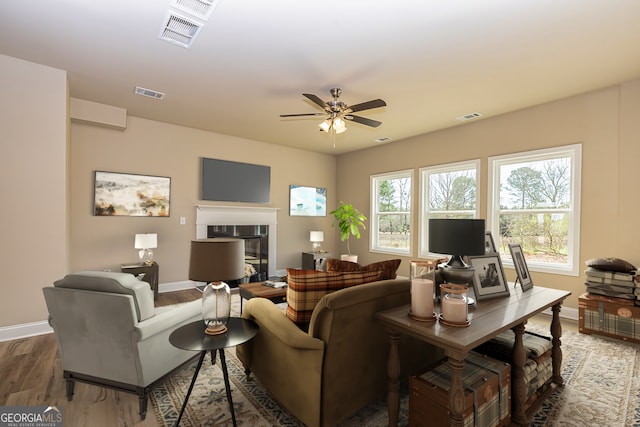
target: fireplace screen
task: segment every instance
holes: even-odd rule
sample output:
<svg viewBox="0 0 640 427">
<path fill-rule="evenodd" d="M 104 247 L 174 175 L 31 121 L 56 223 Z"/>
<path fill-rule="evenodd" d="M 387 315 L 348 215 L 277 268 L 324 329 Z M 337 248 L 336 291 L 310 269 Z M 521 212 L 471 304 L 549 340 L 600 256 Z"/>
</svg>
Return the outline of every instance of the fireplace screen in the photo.
<svg viewBox="0 0 640 427">
<path fill-rule="evenodd" d="M 268 234 L 269 225 L 209 225 L 207 228 L 207 238 L 224 237 L 230 237 L 241 238 L 245 240 L 245 264 L 252 266 L 256 273 L 249 277 L 249 281 L 262 281 L 267 280 L 268 274 L 268 259 L 269 255 Z M 243 280 L 227 281 L 230 286 L 236 285 Z"/>
</svg>

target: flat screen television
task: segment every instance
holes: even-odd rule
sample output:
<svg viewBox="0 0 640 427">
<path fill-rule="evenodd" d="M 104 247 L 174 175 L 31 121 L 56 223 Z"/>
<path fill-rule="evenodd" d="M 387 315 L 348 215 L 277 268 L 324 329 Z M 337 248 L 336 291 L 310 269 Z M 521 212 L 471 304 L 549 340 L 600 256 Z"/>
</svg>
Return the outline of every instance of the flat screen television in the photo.
<svg viewBox="0 0 640 427">
<path fill-rule="evenodd" d="M 207 158 L 202 158 L 201 200 L 257 203 L 270 203 L 270 167 L 268 166 Z"/>
</svg>

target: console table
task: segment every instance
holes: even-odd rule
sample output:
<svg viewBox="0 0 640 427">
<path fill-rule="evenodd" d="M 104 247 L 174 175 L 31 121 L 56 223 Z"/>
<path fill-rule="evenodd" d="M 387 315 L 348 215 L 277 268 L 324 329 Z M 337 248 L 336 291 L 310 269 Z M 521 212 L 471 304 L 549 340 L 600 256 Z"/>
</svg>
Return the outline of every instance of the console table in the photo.
<svg viewBox="0 0 640 427">
<path fill-rule="evenodd" d="M 550 307 L 553 315 L 550 330 L 552 337 L 552 382 L 558 386 L 562 386 L 561 367 L 562 357 L 560 336 L 562 332 L 559 316 L 562 303 L 572 292 L 540 287 L 536 287 L 526 292 L 522 292 L 521 288 L 512 289 L 510 297 L 498 298 L 478 302 L 476 308 L 469 311 L 470 326 L 466 327 L 445 326 L 439 322 L 423 322 L 412 320 L 408 315 L 410 305 L 398 307 L 380 312 L 376 316 L 387 329 L 390 346 L 388 365 L 389 384 L 388 397 L 389 426 L 397 426 L 399 411 L 400 364 L 398 354 L 399 338 L 401 334 L 408 335 L 444 349 L 452 371 L 451 387 L 449 393 L 449 425 L 454 426 L 464 426 L 464 394 L 462 379 L 464 360 L 472 349 L 510 328 L 514 333 L 514 343 L 512 365 L 512 423 L 524 426 L 529 425 L 529 417 L 536 406 L 532 407 L 529 414 L 525 413 L 524 407 L 526 391 L 524 365 L 527 358 L 523 343 L 526 320 Z M 539 402 L 543 401 L 552 390 L 550 386 L 548 391 L 540 397 Z"/>
</svg>

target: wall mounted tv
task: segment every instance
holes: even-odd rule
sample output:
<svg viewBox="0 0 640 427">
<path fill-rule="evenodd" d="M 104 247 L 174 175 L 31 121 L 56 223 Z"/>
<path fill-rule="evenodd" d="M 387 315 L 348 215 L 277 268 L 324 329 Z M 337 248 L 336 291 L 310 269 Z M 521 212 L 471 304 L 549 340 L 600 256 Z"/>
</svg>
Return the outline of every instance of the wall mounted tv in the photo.
<svg viewBox="0 0 640 427">
<path fill-rule="evenodd" d="M 201 169 L 202 173 L 201 190 L 201 200 L 258 203 L 270 203 L 270 167 L 266 166 L 207 158 L 202 158 Z"/>
</svg>

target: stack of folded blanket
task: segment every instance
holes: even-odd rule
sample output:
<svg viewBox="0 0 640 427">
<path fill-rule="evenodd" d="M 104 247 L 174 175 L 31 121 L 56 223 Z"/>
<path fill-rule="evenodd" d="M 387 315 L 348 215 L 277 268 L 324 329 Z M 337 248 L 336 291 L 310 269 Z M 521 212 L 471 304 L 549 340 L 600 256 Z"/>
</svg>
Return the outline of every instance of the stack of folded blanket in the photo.
<svg viewBox="0 0 640 427">
<path fill-rule="evenodd" d="M 546 337 L 530 332 L 526 332 L 523 336 L 523 345 L 527 354 L 524 368 L 525 372 L 525 383 L 527 387 L 525 410 L 535 401 L 537 397 L 548 385 L 552 376 L 552 343 L 550 337 Z M 489 356 L 505 362 L 511 363 L 514 339 L 514 333 L 509 330 L 500 334 L 476 349 L 478 351 Z"/>
<path fill-rule="evenodd" d="M 629 300 L 637 300 L 640 294 L 640 290 L 636 281 L 637 273 L 636 267 L 626 261 L 616 258 L 597 258 L 587 261 L 587 268 L 585 271 L 586 278 L 585 285 L 588 293 L 598 295 Z"/>
</svg>

